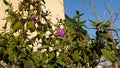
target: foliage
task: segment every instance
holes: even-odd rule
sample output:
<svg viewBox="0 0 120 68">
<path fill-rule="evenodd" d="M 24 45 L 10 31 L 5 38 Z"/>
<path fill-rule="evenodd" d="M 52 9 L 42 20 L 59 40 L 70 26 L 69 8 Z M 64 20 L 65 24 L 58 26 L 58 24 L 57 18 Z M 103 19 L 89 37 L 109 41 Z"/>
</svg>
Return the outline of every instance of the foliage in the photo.
<svg viewBox="0 0 120 68">
<path fill-rule="evenodd" d="M 118 56 L 120 52 L 115 52 L 117 51 L 115 48 L 116 44 L 117 44 L 113 38 L 109 34 L 108 30 L 110 25 L 110 21 L 105 21 L 102 23 L 98 22 L 100 21 L 97 21 L 89 20 L 96 31 L 96 35 L 92 40 L 89 36 L 85 27 L 87 27 L 85 24 L 86 20 L 81 20 L 80 17 L 84 14 L 82 14 L 78 11 L 76 11 L 76 15 L 72 18 L 69 18 L 66 14 L 66 19 L 65 21 L 61 20 L 58 21 L 57 28 L 56 30 L 52 30 L 52 24 L 50 20 L 46 18 L 49 14 L 49 11 L 42 11 L 44 10 L 40 7 L 44 7 L 45 1 L 43 0 L 24 0 L 19 3 L 18 10 L 14 11 L 11 3 L 10 3 L 5 0 L 3 0 L 5 4 L 9 7 L 5 12 L 9 14 L 6 18 L 6 23 L 4 27 L 3 25 L 3 30 L 0 34 L 0 60 L 4 61 L 8 66 L 12 66 L 12 68 L 31 68 L 29 67 L 36 68 L 47 68 L 47 67 L 51 68 L 55 68 L 55 67 L 59 68 L 86 67 L 86 68 L 91 67 L 95 67 L 101 62 L 103 62 L 99 59 L 104 56 L 109 60 L 114 63 L 114 62 L 119 59 L 115 56 Z M 40 44 L 43 45 L 38 48 L 37 52 L 34 52 L 34 47 L 35 47 Z M 30 38 L 31 34 L 34 33 L 34 32 L 38 33 L 34 37 Z M 7 31 L 7 24 L 9 24 L 10 22 L 10 29 L 11 30 Z M 47 31 L 51 31 L 47 38 L 46 33 Z M 61 23 L 63 26 L 64 24 L 64 28 L 60 28 Z M 44 19 L 45 23 L 42 23 Z"/>
</svg>

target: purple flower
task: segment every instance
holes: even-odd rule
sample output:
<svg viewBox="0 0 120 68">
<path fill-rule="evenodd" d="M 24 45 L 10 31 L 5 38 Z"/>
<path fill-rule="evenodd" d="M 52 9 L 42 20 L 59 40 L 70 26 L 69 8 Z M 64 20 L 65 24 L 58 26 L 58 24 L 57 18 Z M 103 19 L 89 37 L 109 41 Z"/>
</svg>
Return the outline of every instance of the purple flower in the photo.
<svg viewBox="0 0 120 68">
<path fill-rule="evenodd" d="M 57 34 L 61 36 L 65 35 L 64 34 L 64 30 L 61 28 L 57 28 Z"/>
<path fill-rule="evenodd" d="M 31 21 L 34 22 L 36 21 L 36 16 L 34 16 L 36 15 L 32 16 Z"/>
</svg>

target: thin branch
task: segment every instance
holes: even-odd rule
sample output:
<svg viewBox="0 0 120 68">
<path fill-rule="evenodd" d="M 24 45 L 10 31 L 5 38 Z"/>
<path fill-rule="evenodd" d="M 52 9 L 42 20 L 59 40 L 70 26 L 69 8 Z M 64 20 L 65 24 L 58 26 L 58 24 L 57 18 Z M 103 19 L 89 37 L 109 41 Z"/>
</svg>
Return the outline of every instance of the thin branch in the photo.
<svg viewBox="0 0 120 68">
<path fill-rule="evenodd" d="M 89 0 L 89 5 L 91 6 L 92 10 L 93 13 L 97 21 L 98 19 L 99 21 L 98 17 L 98 15 L 94 2 L 93 4 L 91 0 Z"/>
</svg>

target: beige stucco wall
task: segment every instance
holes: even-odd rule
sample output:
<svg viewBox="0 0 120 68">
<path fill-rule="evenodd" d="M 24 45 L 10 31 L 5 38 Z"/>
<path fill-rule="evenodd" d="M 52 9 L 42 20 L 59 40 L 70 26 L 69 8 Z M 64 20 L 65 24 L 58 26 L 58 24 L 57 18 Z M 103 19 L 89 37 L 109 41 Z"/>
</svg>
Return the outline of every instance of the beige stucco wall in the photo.
<svg viewBox="0 0 120 68">
<path fill-rule="evenodd" d="M 49 17 L 47 18 L 51 18 L 50 19 L 53 23 L 57 23 L 57 19 L 55 18 L 60 18 L 64 19 L 64 13 L 63 0 L 45 0 L 46 2 L 46 10 L 49 10 L 51 13 Z M 0 0 L 0 30 L 1 28 L 5 22 L 5 20 L 1 20 L 6 16 L 5 12 L 4 12 L 7 7 L 6 7 L 2 1 L 4 0 Z M 20 0 L 6 0 L 12 2 L 14 6 L 14 10 L 16 10 L 18 6 L 18 4 Z"/>
<path fill-rule="evenodd" d="M 4 18 L 6 14 L 4 12 L 7 7 L 3 4 L 2 0 L 0 0 L 0 31 L 1 29 L 1 28 L 5 22 L 6 21 L 2 19 Z"/>
<path fill-rule="evenodd" d="M 46 2 L 46 10 L 47 8 L 50 12 L 51 10 L 50 18 L 52 21 L 52 22 L 56 23 L 57 22 L 56 18 L 60 18 L 64 19 L 64 9 L 63 0 L 45 0 Z"/>
</svg>

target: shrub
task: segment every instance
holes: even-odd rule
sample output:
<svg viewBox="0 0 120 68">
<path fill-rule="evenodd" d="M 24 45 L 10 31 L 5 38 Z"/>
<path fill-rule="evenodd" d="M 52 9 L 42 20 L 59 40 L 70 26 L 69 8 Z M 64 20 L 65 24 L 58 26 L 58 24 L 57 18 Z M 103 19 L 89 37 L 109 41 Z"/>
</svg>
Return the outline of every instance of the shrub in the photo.
<svg viewBox="0 0 120 68">
<path fill-rule="evenodd" d="M 110 22 L 108 21 L 103 22 L 105 23 L 101 23 L 98 21 L 94 21 L 90 20 L 92 24 L 96 31 L 96 35 L 92 40 L 89 36 L 85 27 L 87 27 L 85 24 L 86 20 L 81 20 L 80 17 L 84 14 L 79 13 L 79 11 L 76 11 L 76 15 L 72 18 L 69 18 L 66 14 L 66 20 L 58 20 L 58 22 L 56 26 L 56 30 L 52 30 L 52 25 L 51 21 L 46 18 L 49 14 L 49 11 L 42 11 L 44 10 L 40 7 L 45 5 L 45 1 L 43 0 L 24 0 L 19 3 L 18 10 L 14 11 L 11 3 L 10 3 L 5 0 L 3 0 L 4 2 L 9 8 L 5 11 L 8 15 L 6 18 L 6 23 L 3 27 L 4 30 L 0 33 L 0 60 L 4 61 L 7 65 L 9 67 L 16 68 L 48 68 L 46 67 L 53 68 L 58 68 L 87 67 L 95 67 L 101 62 L 100 57 L 104 56 L 109 60 L 114 63 L 116 60 L 115 51 L 114 53 L 116 43 L 115 43 L 114 39 L 110 36 L 107 30 L 110 26 Z M 7 31 L 7 24 L 10 23 L 10 29 L 11 30 Z M 33 33 L 36 32 L 36 36 L 31 36 L 32 32 Z M 45 35 L 48 30 L 51 34 Z M 42 23 L 41 19 L 44 19 L 45 23 Z M 34 51 L 34 47 L 36 49 L 37 47 L 37 52 Z M 65 28 L 60 28 L 61 25 L 65 26 L 63 27 Z M 32 6 L 33 8 L 30 7 Z"/>
</svg>

